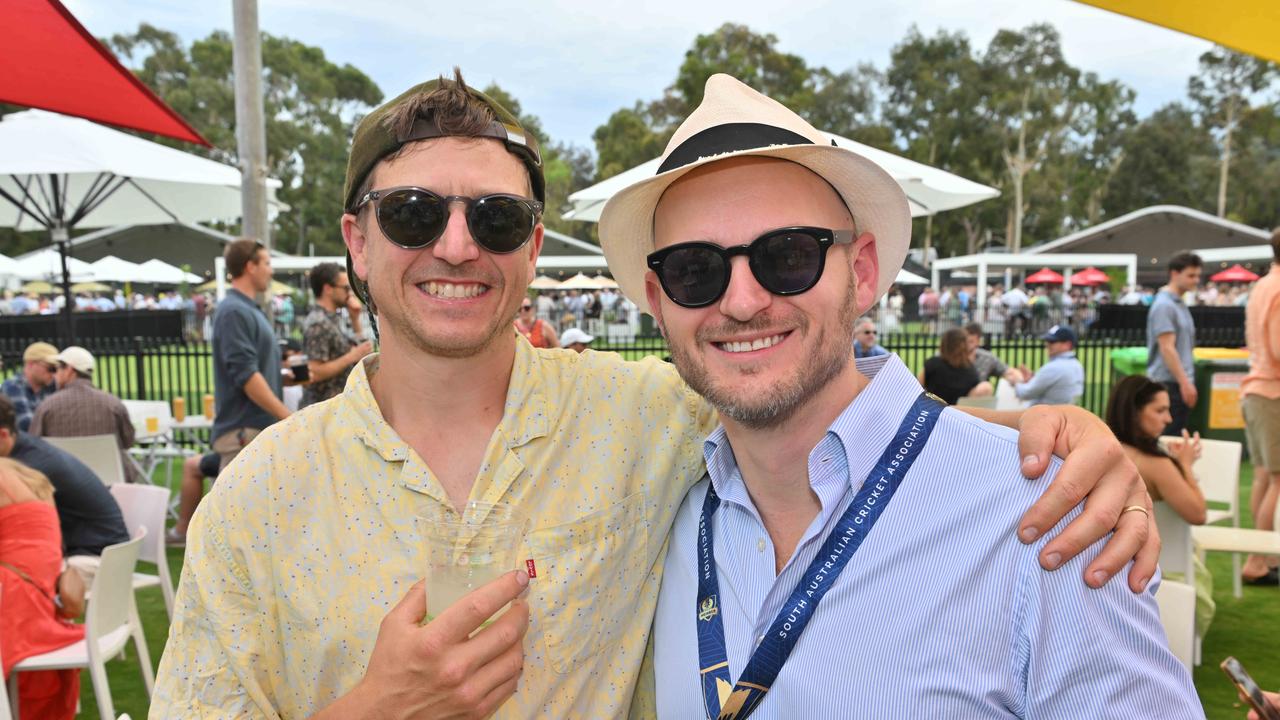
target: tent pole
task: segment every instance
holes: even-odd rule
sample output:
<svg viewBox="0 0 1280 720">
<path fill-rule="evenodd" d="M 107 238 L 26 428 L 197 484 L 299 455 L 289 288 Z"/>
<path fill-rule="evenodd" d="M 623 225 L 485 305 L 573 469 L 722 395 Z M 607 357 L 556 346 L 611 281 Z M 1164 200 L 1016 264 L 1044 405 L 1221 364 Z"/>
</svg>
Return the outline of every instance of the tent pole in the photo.
<svg viewBox="0 0 1280 720">
<path fill-rule="evenodd" d="M 262 59 L 257 0 L 233 0 L 233 60 L 238 154 L 242 177 L 242 236 L 259 240 L 269 251 L 272 247 L 266 196 L 267 160 L 262 87 Z"/>
<path fill-rule="evenodd" d="M 74 332 L 72 321 L 72 314 L 74 306 L 68 266 L 69 244 L 69 236 L 68 229 L 60 222 L 51 228 L 52 241 L 58 246 L 61 263 L 61 283 L 64 300 L 64 307 L 61 313 L 60 332 L 60 343 L 62 347 L 72 343 Z"/>
</svg>

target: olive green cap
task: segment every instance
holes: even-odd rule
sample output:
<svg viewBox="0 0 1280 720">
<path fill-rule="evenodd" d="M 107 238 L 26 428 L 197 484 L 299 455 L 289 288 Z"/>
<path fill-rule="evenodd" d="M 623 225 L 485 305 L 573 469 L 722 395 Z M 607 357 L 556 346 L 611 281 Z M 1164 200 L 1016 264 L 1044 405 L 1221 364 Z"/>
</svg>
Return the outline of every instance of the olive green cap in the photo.
<svg viewBox="0 0 1280 720">
<path fill-rule="evenodd" d="M 398 137 L 387 118 L 402 104 L 454 81 L 446 78 L 438 78 L 413 87 L 369 113 L 358 124 L 353 138 L 344 187 L 344 209 L 351 212 L 359 199 L 355 194 L 379 160 L 394 152 L 408 142 L 445 136 L 430 117 L 419 117 L 408 133 Z M 481 137 L 490 137 L 503 141 L 509 150 L 523 162 L 528 170 L 535 199 L 545 202 L 545 186 L 540 155 L 536 140 L 520 124 L 518 119 L 499 103 L 479 91 L 467 86 L 467 92 L 486 106 L 494 114 L 495 122 Z"/>
</svg>

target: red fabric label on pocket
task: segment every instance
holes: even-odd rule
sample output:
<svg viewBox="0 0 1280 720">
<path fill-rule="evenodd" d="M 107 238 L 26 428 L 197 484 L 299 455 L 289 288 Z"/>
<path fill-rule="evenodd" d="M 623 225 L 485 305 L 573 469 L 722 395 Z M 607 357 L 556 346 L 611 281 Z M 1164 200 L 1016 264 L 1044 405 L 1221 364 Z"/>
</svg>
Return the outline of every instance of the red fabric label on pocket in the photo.
<svg viewBox="0 0 1280 720">
<path fill-rule="evenodd" d="M 537 576 L 536 568 L 535 563 L 533 559 L 527 559 L 526 562 L 527 573 L 530 578 L 536 578 Z"/>
</svg>

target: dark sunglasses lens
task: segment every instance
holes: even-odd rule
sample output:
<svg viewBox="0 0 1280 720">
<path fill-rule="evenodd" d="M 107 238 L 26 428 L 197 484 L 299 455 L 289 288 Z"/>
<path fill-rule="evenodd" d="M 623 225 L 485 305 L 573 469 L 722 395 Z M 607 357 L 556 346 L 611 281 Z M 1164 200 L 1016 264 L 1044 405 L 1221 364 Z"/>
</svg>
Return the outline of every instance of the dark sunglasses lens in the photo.
<svg viewBox="0 0 1280 720">
<path fill-rule="evenodd" d="M 447 209 L 442 198 L 431 193 L 413 189 L 401 189 L 392 192 L 382 197 L 378 204 L 378 223 L 384 234 L 393 242 L 405 248 L 423 248 L 441 236 L 447 221 Z"/>
<path fill-rule="evenodd" d="M 515 198 L 500 196 L 488 196 L 478 199 L 472 207 L 467 223 L 476 242 L 493 253 L 509 253 L 521 248 L 531 235 L 534 225 L 534 215 L 531 208 L 525 203 Z"/>
<path fill-rule="evenodd" d="M 817 238 L 805 233 L 789 232 L 760 239 L 752 247 L 752 266 L 757 279 L 765 289 L 778 294 L 788 294 L 800 292 L 811 288 L 817 279 L 822 267 L 823 255 L 821 244 Z"/>
<path fill-rule="evenodd" d="M 668 295 L 677 303 L 689 306 L 703 306 L 715 301 L 723 292 L 728 270 L 726 262 L 720 253 L 706 247 L 695 246 L 676 249 L 665 257 L 661 267 L 661 281 Z"/>
</svg>

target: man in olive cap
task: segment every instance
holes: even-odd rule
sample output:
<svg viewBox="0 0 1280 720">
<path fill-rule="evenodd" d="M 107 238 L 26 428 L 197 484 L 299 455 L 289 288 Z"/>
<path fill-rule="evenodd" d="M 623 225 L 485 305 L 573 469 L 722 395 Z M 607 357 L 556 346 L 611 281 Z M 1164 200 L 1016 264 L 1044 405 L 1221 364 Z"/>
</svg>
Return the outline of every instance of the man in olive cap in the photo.
<svg viewBox="0 0 1280 720">
<path fill-rule="evenodd" d="M 658 593 L 665 536 L 682 497 L 703 472 L 701 440 L 714 426 L 713 412 L 661 361 L 625 362 L 615 354 L 536 351 L 510 323 L 531 279 L 543 238 L 544 183 L 538 146 L 506 109 L 464 84 L 460 74 L 415 87 L 364 117 L 354 134 L 341 221 L 352 282 L 380 326 L 381 352 L 355 365 L 341 394 L 269 427 L 226 468 L 189 527 L 183 579 L 151 706 L 152 718 L 210 716 L 291 717 L 617 717 L 626 714 L 638 681 Z M 1123 452 L 1096 419 L 1060 410 L 1035 414 L 1022 446 L 1028 474 L 1039 476 L 1051 453 L 1077 449 L 1069 481 L 1055 483 L 1020 526 L 1031 537 L 1051 528 L 1081 498 L 1071 487 L 1091 487 L 1106 478 L 1088 506 L 1095 515 L 1053 539 L 1045 552 L 1069 557 L 1110 530 L 1122 506 L 1146 495 L 1132 469 L 1114 465 Z M 421 582 L 427 562 L 414 519 L 425 514 L 485 512 L 473 502 L 513 505 L 528 521 L 520 571 L 503 574 L 448 605 Z M 1117 533 L 1105 558 L 1089 568 L 1115 574 L 1146 541 L 1146 528 Z M 1147 545 L 1130 584 L 1154 571 L 1156 545 Z"/>
<path fill-rule="evenodd" d="M 57 347 L 45 342 L 36 342 L 31 344 L 24 350 L 22 373 L 4 381 L 0 386 L 0 392 L 10 399 L 16 413 L 18 429 L 24 432 L 28 430 L 37 407 L 41 401 L 53 394 L 56 389 L 54 374 L 57 369 L 55 358 L 58 353 Z"/>
</svg>

